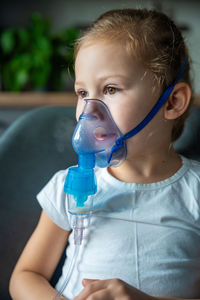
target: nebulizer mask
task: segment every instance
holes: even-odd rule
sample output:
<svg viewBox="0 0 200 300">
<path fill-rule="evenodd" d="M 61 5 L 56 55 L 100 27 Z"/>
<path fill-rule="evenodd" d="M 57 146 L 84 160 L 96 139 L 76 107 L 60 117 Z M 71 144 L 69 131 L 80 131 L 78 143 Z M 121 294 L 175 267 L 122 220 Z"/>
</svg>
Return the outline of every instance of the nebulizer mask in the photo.
<svg viewBox="0 0 200 300">
<path fill-rule="evenodd" d="M 90 218 L 93 208 L 93 198 L 97 191 L 97 184 L 94 169 L 96 165 L 101 168 L 110 167 L 116 167 L 123 163 L 127 156 L 126 140 L 132 137 L 142 130 L 152 119 L 167 100 L 175 85 L 181 77 L 186 65 L 186 59 L 175 81 L 165 90 L 149 113 L 145 117 L 137 126 L 123 135 L 113 119 L 111 114 L 108 108 L 104 102 L 98 99 L 85 99 L 85 106 L 80 116 L 72 138 L 72 144 L 75 151 L 78 155 L 78 166 L 71 167 L 68 170 L 64 187 L 64 190 L 67 195 L 68 211 L 71 226 L 74 232 L 74 244 L 76 245 L 74 255 L 67 273 L 65 282 L 58 294 L 53 299 L 57 299 L 61 296 L 67 285 L 71 276 L 78 254 L 79 247 L 82 242 L 84 229 L 88 227 L 90 223 Z"/>
<path fill-rule="evenodd" d="M 126 156 L 126 145 L 124 141 L 118 152 L 113 153 L 112 157 L 110 159 L 110 154 L 111 150 L 117 139 L 123 136 L 120 130 L 114 121 L 108 108 L 104 102 L 98 99 L 85 99 L 85 106 L 83 112 L 79 117 L 79 121 L 75 129 L 72 141 L 73 147 L 76 152 L 80 155 L 84 155 L 90 153 L 94 154 L 95 156 L 96 165 L 102 168 L 109 166 L 118 166 L 125 160 Z"/>
<path fill-rule="evenodd" d="M 89 225 L 91 212 L 93 208 L 93 196 L 97 190 L 97 185 L 93 167 L 98 166 L 102 168 L 110 166 L 118 166 L 126 159 L 126 144 L 124 141 L 119 150 L 114 152 L 111 156 L 111 150 L 115 144 L 115 141 L 123 136 L 113 119 L 109 110 L 105 103 L 98 99 L 85 99 L 85 106 L 75 129 L 72 140 L 72 144 L 75 151 L 78 155 L 78 166 L 69 168 L 65 183 L 64 190 L 66 192 L 68 201 L 68 210 L 72 227 L 75 235 L 74 237 L 75 243 L 81 244 L 83 229 Z M 79 224 L 79 231 L 77 228 L 77 224 Z"/>
</svg>

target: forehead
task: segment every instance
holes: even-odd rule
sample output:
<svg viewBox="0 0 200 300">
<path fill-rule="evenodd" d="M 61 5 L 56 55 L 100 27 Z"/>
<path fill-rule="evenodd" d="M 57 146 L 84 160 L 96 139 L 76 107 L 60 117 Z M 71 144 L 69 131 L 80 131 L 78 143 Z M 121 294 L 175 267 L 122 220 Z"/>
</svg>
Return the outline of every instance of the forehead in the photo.
<svg viewBox="0 0 200 300">
<path fill-rule="evenodd" d="M 84 45 L 80 48 L 77 54 L 75 62 L 75 72 L 84 71 L 90 70 L 111 69 L 115 70 L 115 69 L 123 71 L 129 71 L 137 69 L 137 70 L 143 68 L 134 56 L 129 55 L 122 43 L 118 42 L 97 41 L 92 43 Z"/>
</svg>

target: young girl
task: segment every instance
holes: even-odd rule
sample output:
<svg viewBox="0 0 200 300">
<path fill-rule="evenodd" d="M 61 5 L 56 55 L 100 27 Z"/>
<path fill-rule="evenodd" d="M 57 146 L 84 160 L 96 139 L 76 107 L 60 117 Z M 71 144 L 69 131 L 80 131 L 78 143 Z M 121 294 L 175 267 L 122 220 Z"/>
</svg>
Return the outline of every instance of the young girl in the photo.
<svg viewBox="0 0 200 300">
<path fill-rule="evenodd" d="M 173 89 L 167 100 L 148 124 L 134 136 L 126 140 L 127 152 L 126 160 L 118 167 L 96 168 L 98 190 L 95 199 L 94 209 L 90 226 L 87 230 L 69 283 L 63 293 L 62 299 L 89 300 L 121 300 L 125 299 L 138 300 L 177 298 L 200 299 L 200 205 L 199 201 L 200 187 L 200 164 L 180 156 L 175 152 L 172 144 L 181 134 L 191 101 L 191 88 L 189 73 L 189 57 L 181 34 L 172 21 L 164 14 L 153 11 L 128 9 L 107 12 L 97 19 L 76 44 L 75 59 L 75 90 L 78 98 L 76 119 L 78 119 L 84 108 L 86 98 L 99 99 L 107 105 L 114 121 L 123 135 L 138 125 L 146 116 L 166 89 L 175 82 Z M 68 240 L 67 256 L 62 275 L 57 285 L 58 291 L 62 285 L 73 256 L 74 246 L 66 211 L 66 195 L 63 188 L 67 170 L 58 172 L 40 193 L 38 199 L 43 209 L 38 225 L 26 246 L 14 270 L 10 283 L 10 293 L 15 300 L 53 299 L 57 292 L 49 282 Z M 182 70 L 181 78 L 176 82 L 180 70 Z"/>
</svg>

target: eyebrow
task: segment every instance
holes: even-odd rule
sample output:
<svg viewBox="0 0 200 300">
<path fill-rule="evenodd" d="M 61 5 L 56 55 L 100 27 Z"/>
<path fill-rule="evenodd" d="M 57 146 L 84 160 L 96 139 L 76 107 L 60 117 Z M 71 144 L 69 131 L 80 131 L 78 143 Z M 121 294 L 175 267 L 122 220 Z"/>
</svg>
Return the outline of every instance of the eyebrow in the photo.
<svg viewBox="0 0 200 300">
<path fill-rule="evenodd" d="M 123 75 L 105 75 L 107 76 L 103 76 L 96 79 L 106 81 L 107 79 L 112 80 L 114 80 L 118 78 L 125 80 L 127 80 L 127 76 Z M 76 86 L 77 85 L 82 85 L 85 83 L 81 81 L 75 81 L 74 85 Z"/>
</svg>

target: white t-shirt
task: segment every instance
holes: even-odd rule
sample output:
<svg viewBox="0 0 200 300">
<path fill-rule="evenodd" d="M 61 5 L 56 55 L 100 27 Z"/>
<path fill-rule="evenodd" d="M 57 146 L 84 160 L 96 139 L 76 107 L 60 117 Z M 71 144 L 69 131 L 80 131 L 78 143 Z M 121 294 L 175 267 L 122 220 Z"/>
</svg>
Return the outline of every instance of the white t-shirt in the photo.
<svg viewBox="0 0 200 300">
<path fill-rule="evenodd" d="M 83 278 L 98 279 L 105 279 L 118 278 L 153 296 L 167 297 L 200 298 L 200 163 L 182 157 L 182 167 L 171 177 L 165 180 L 151 184 L 138 184 L 121 182 L 110 175 L 106 169 L 96 169 L 98 190 L 94 200 L 94 212 L 91 218 L 91 225 L 85 232 L 78 258 L 69 283 L 63 294 L 68 298 L 73 299 L 83 288 L 81 282 Z M 68 219 L 66 195 L 63 188 L 67 172 L 66 170 L 57 173 L 38 195 L 38 200 L 44 210 L 57 225 L 67 230 L 71 230 Z M 73 234 L 70 234 L 67 250 L 67 258 L 63 267 L 63 273 L 57 285 L 58 291 L 64 280 L 74 253 Z"/>
</svg>

